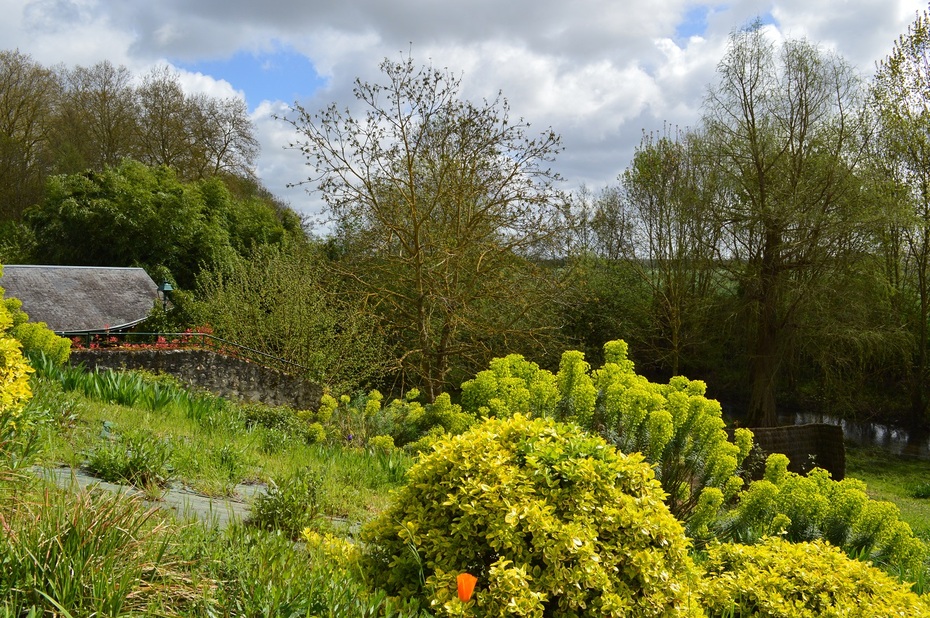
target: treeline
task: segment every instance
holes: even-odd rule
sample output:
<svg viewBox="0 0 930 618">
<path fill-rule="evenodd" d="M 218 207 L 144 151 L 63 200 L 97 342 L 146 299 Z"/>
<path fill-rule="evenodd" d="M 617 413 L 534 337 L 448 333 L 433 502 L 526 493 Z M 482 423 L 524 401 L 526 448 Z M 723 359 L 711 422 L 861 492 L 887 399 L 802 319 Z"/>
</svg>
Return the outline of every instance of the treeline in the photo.
<svg viewBox="0 0 930 618">
<path fill-rule="evenodd" d="M 803 39 L 773 43 L 760 23 L 734 33 L 695 127 L 646 135 L 615 186 L 564 194 L 550 165 L 563 147 L 556 132 L 531 133 L 525 121 L 511 119 L 505 98 L 475 103 L 460 99 L 458 77 L 406 58 L 382 63 L 382 83 L 356 82 L 359 117 L 335 105 L 316 112 L 296 106 L 287 117 L 332 221 L 326 238 L 307 238 L 293 213 L 272 201 L 248 175 L 248 139 L 227 162 L 192 125 L 155 140 L 143 109 L 185 119 L 221 102 L 180 94 L 164 108 L 154 105 L 177 79 L 157 72 L 127 91 L 133 137 L 111 161 L 92 138 L 67 140 L 52 121 L 43 148 L 64 155 L 43 168 L 46 180 L 18 222 L 16 243 L 6 234 L 4 260 L 15 248 L 39 262 L 140 264 L 163 273 L 183 289 L 170 320 L 213 325 L 218 334 L 299 363 L 315 378 L 343 391 L 373 385 L 396 393 L 416 386 L 428 400 L 455 389 L 496 357 L 517 352 L 553 370 L 563 350 L 580 347 L 597 364 L 605 342 L 625 338 L 640 371 L 658 380 L 681 374 L 707 381 L 711 393 L 753 425 L 775 425 L 778 412 L 798 409 L 852 416 L 895 417 L 926 429 L 930 396 L 930 161 L 930 76 L 920 58 L 930 45 L 926 12 L 896 44 L 869 84 L 842 59 Z M 80 71 L 50 72 L 10 52 L 4 62 L 16 61 L 53 81 L 63 97 Z M 81 119 L 98 107 L 71 103 Z M 104 63 L 87 74 L 121 74 Z"/>
<path fill-rule="evenodd" d="M 18 219 L 26 208 L 42 200 L 45 181 L 52 174 L 102 170 L 129 157 L 153 166 L 170 165 L 183 179 L 199 179 L 222 174 L 250 177 L 259 146 L 243 100 L 184 94 L 177 74 L 166 68 L 157 68 L 138 79 L 125 67 L 105 61 L 89 67 L 46 67 L 17 50 L 0 51 L 0 215 L 4 220 Z"/>
</svg>

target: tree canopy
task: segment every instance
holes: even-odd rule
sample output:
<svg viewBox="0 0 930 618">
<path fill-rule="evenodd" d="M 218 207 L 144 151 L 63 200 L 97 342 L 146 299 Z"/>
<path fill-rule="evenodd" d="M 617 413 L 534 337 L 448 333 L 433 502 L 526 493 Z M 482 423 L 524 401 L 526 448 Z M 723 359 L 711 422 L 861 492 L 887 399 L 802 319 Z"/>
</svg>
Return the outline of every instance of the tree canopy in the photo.
<svg viewBox="0 0 930 618">
<path fill-rule="evenodd" d="M 459 98 L 459 79 L 446 71 L 416 66 L 409 57 L 381 63 L 384 83 L 356 83 L 354 94 L 362 110 L 360 117 L 333 105 L 315 114 L 297 106 L 288 120 L 301 136 L 292 146 L 304 154 L 313 172 L 308 181 L 319 190 L 343 239 L 345 271 L 373 301 L 398 346 L 397 363 L 404 373 L 434 398 L 456 372 L 482 365 L 496 350 L 534 345 L 548 325 L 539 323 L 534 316 L 545 303 L 546 282 L 533 259 L 537 248 L 552 232 L 550 218 L 561 195 L 555 185 L 560 178 L 547 166 L 560 149 L 560 138 L 550 130 L 531 138 L 526 122 L 511 120 L 505 98 L 476 104 Z"/>
</svg>

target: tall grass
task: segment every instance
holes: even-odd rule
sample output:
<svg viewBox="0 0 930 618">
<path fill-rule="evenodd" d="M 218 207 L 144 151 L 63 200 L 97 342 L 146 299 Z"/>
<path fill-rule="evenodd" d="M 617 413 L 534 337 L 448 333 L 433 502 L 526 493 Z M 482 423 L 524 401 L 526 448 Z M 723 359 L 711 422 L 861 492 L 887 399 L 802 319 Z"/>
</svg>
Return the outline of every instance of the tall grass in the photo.
<svg viewBox="0 0 930 618">
<path fill-rule="evenodd" d="M 143 509 L 136 500 L 122 495 L 100 492 L 82 491 L 74 493 L 54 490 L 47 490 L 37 494 L 7 496 L 2 505 L 5 538 L 0 547 L 0 606 L 17 616 L 31 612 L 55 614 L 61 608 L 75 616 L 120 616 L 142 607 L 140 592 L 146 580 L 150 580 L 158 570 L 169 541 L 165 533 L 165 524 L 157 517 L 155 509 Z"/>
</svg>

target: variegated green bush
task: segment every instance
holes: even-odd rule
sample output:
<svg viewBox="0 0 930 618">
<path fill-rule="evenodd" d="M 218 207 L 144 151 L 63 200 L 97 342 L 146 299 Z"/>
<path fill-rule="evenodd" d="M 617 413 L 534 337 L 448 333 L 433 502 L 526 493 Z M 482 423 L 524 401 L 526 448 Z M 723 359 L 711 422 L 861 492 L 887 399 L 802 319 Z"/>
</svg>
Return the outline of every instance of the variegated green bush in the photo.
<svg viewBox="0 0 930 618">
<path fill-rule="evenodd" d="M 777 537 L 769 537 L 754 546 L 728 543 L 716 543 L 709 546 L 704 563 L 705 606 L 710 617 L 733 618 L 752 616 L 775 618 L 805 618 L 848 617 L 852 618 L 925 617 L 930 615 L 930 606 L 925 597 L 920 597 L 882 571 L 866 563 L 851 559 L 838 549 L 823 541 L 792 543 Z"/>
<path fill-rule="evenodd" d="M 593 372 L 580 351 L 570 351 L 563 354 L 558 373 L 554 375 L 517 355 L 495 359 L 488 369 L 462 385 L 462 406 L 465 411 L 479 415 L 505 418 L 517 413 L 569 420 L 598 433 L 623 452 L 641 452 L 652 466 L 668 497 L 667 504 L 676 517 L 688 524 L 699 506 L 704 514 L 713 511 L 708 505 L 731 498 L 741 489 L 743 482 L 737 472 L 752 447 L 752 433 L 744 429 L 736 430 L 734 442 L 729 442 L 719 403 L 706 397 L 706 384 L 677 376 L 667 384 L 653 383 L 636 373 L 625 342 L 615 341 L 605 344 L 605 364 Z"/>
<path fill-rule="evenodd" d="M 663 492 L 650 467 L 639 454 L 623 455 L 599 437 L 589 435 L 575 425 L 517 414 L 508 419 L 491 419 L 460 435 L 442 439 L 408 471 L 408 484 L 396 494 L 393 505 L 362 530 L 365 570 L 373 583 L 394 595 L 418 599 L 439 615 L 502 616 L 682 616 L 703 615 L 693 587 L 696 582 L 684 530 L 663 502 Z M 465 608 L 456 595 L 456 576 L 465 571 L 478 577 L 474 599 Z"/>
</svg>

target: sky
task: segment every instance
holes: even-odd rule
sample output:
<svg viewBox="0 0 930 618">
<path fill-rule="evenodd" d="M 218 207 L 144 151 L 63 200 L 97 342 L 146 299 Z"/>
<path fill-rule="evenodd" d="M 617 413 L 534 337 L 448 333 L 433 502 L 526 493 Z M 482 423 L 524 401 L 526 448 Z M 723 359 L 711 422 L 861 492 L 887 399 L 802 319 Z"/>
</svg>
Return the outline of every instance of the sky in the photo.
<svg viewBox="0 0 930 618">
<path fill-rule="evenodd" d="M 461 97 L 478 101 L 501 93 L 509 101 L 511 118 L 522 118 L 540 132 L 550 127 L 561 136 L 565 149 L 552 167 L 566 179 L 563 188 L 570 191 L 585 186 L 595 191 L 618 182 L 644 132 L 698 125 L 707 88 L 716 81 L 715 70 L 724 53 L 729 34 L 759 18 L 774 38 L 805 38 L 846 58 L 866 80 L 919 12 L 927 9 L 926 0 L 733 0 L 717 3 L 677 0 L 278 0 L 0 0 L 0 49 L 18 49 L 44 65 L 89 66 L 103 60 L 124 65 L 139 77 L 155 66 L 167 64 L 178 71 L 187 92 L 245 98 L 262 148 L 256 171 L 265 186 L 293 208 L 312 217 L 322 212 L 320 195 L 288 186 L 310 176 L 302 155 L 285 147 L 293 137 L 291 127 L 274 116 L 287 115 L 295 101 L 311 112 L 333 103 L 352 109 L 354 80 L 379 82 L 378 64 L 385 58 L 396 60 L 409 53 L 417 64 L 445 68 L 462 78 Z"/>
</svg>

